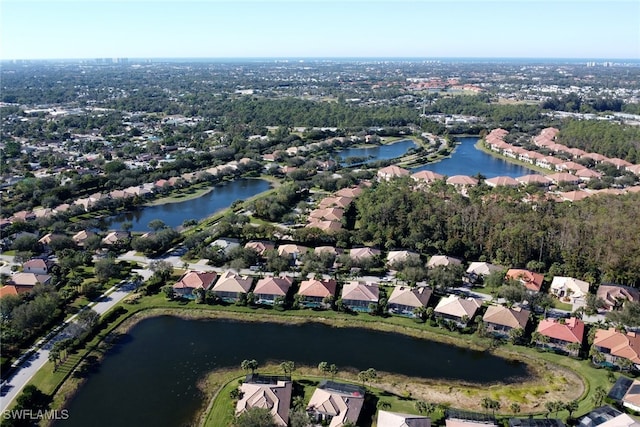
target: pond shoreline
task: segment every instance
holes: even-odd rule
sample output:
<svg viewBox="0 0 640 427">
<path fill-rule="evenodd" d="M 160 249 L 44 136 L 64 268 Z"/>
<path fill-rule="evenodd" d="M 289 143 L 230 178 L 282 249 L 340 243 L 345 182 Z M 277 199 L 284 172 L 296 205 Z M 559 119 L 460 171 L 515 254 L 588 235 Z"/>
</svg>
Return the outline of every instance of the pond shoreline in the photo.
<svg viewBox="0 0 640 427">
<path fill-rule="evenodd" d="M 87 355 L 95 358 L 95 364 L 100 365 L 112 345 L 117 345 L 119 336 L 125 335 L 142 320 L 163 316 L 171 316 L 183 319 L 215 319 L 234 322 L 267 322 L 293 325 L 308 323 L 319 323 L 338 328 L 353 327 L 395 333 L 457 346 L 463 348 L 489 352 L 495 356 L 526 364 L 529 375 L 526 381 L 509 384 L 496 383 L 481 385 L 459 381 L 411 377 L 381 371 L 383 377 L 375 386 L 399 395 L 409 395 L 429 402 L 440 403 L 458 408 L 477 411 L 482 397 L 491 396 L 494 400 L 520 398 L 523 413 L 543 414 L 544 402 L 554 398 L 583 400 L 589 392 L 589 382 L 574 368 L 537 357 L 533 354 L 524 354 L 514 349 L 484 347 L 460 338 L 412 327 L 382 322 L 371 322 L 354 319 L 326 318 L 319 313 L 318 317 L 288 316 L 273 314 L 224 311 L 209 307 L 165 307 L 151 306 L 131 311 L 112 327 L 99 346 Z M 55 396 L 58 408 L 66 408 L 85 384 L 88 378 L 75 378 L 71 375 L 58 388 Z M 194 420 L 205 418 L 209 415 L 205 411 L 210 405 L 209 398 L 221 388 L 209 381 L 210 376 L 216 374 L 214 369 L 198 380 L 198 384 L 210 384 L 214 387 L 199 387 L 206 394 L 199 413 L 194 415 Z M 357 380 L 357 371 L 345 370 L 340 378 Z M 300 365 L 301 369 L 311 373 L 314 367 Z M 531 404 L 524 404 L 532 395 Z M 505 411 L 508 405 L 503 400 Z"/>
<path fill-rule="evenodd" d="M 470 382 L 428 378 L 408 377 L 404 375 L 385 372 L 384 376 L 392 380 L 384 388 L 399 394 L 411 389 L 413 394 L 438 403 L 449 399 L 451 393 L 459 395 L 455 402 L 466 402 L 463 408 L 473 409 L 478 400 L 468 398 L 492 389 L 492 394 L 517 394 L 528 388 L 545 387 L 551 379 L 545 378 L 550 366 L 548 362 L 502 348 L 484 347 L 461 338 L 442 335 L 429 331 L 382 322 L 368 322 L 355 319 L 331 319 L 320 316 L 316 317 L 283 316 L 258 313 L 242 313 L 203 308 L 204 309 L 174 308 L 151 308 L 134 313 L 122 322 L 113 332 L 117 334 L 125 334 L 143 320 L 166 315 L 187 319 L 196 319 L 200 320 L 213 319 L 236 322 L 265 322 L 292 325 L 310 323 L 322 324 L 336 328 L 360 328 L 393 333 L 455 346 L 460 348 L 486 352 L 509 361 L 524 363 L 529 374 L 519 382 L 482 384 Z M 573 385 L 562 392 L 576 399 L 582 396 L 585 390 L 584 380 L 578 374 L 563 367 L 553 365 L 553 371 Z M 356 378 L 357 373 L 348 376 Z"/>
</svg>

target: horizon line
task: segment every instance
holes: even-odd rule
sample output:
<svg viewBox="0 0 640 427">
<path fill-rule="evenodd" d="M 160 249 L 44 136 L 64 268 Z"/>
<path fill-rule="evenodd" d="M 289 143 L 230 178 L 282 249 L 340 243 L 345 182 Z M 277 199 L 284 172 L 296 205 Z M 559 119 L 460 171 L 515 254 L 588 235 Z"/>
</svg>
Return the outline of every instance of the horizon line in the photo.
<svg viewBox="0 0 640 427">
<path fill-rule="evenodd" d="M 615 61 L 640 62 L 640 58 L 610 57 L 568 57 L 552 56 L 548 57 L 538 56 L 160 56 L 150 57 L 128 56 L 94 56 L 95 57 L 39 58 L 0 58 L 0 62 L 53 61 L 85 61 L 108 60 L 170 60 L 174 61 L 179 60 L 213 60 L 217 61 L 224 60 L 341 60 L 548 60 L 593 61 Z"/>
</svg>

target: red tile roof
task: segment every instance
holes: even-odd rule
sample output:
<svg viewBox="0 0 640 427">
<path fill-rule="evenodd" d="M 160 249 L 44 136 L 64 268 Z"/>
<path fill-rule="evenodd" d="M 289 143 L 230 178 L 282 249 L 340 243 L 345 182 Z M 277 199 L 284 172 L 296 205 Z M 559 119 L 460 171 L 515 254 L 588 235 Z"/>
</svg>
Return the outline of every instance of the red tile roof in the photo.
<svg viewBox="0 0 640 427">
<path fill-rule="evenodd" d="M 534 291 L 539 292 L 544 280 L 544 276 L 541 274 L 532 272 L 528 270 L 522 269 L 509 269 L 506 274 L 506 279 L 511 279 L 520 281 L 527 289 Z"/>
<path fill-rule="evenodd" d="M 584 337 L 585 325 L 580 319 L 574 318 L 570 318 L 563 324 L 556 319 L 543 319 L 539 324 L 537 330 L 541 335 L 571 343 L 571 342 L 582 343 Z"/>
<path fill-rule="evenodd" d="M 593 344 L 593 345 L 597 347 L 609 349 L 611 355 L 619 357 L 625 358 L 637 364 L 640 363 L 640 336 L 633 332 L 629 332 L 626 334 L 616 331 L 613 327 L 607 330 L 601 329 L 597 329 Z"/>
<path fill-rule="evenodd" d="M 330 295 L 335 296 L 337 286 L 337 282 L 334 280 L 326 280 L 322 281 L 315 279 L 305 281 L 301 282 L 300 287 L 298 294 L 303 296 L 316 297 L 325 297 Z"/>
</svg>

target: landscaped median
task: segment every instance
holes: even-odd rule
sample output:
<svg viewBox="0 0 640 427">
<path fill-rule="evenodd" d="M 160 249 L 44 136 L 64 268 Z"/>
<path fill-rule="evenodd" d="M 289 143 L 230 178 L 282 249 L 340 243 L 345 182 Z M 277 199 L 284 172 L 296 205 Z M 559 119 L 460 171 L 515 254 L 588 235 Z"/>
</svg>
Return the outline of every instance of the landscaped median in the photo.
<svg viewBox="0 0 640 427">
<path fill-rule="evenodd" d="M 579 409 L 574 415 L 586 412 L 593 407 L 592 396 L 597 387 L 609 388 L 611 383 L 607 371 L 593 368 L 588 361 L 582 361 L 525 347 L 506 345 L 493 348 L 491 340 L 480 338 L 475 335 L 463 335 L 396 316 L 385 318 L 362 314 L 354 316 L 332 311 L 291 310 L 279 312 L 271 309 L 230 306 L 210 306 L 187 302 L 168 301 L 161 295 L 141 297 L 136 304 L 119 304 L 127 310 L 115 318 L 95 337 L 54 372 L 52 364 L 47 364 L 30 382 L 46 393 L 56 393 L 52 408 L 59 409 L 73 396 L 94 364 L 99 363 L 109 347 L 107 336 L 124 333 L 144 318 L 167 315 L 198 319 L 213 318 L 255 322 L 276 322 L 290 324 L 306 322 L 319 322 L 335 327 L 358 327 L 405 334 L 415 337 L 491 352 L 504 358 L 527 362 L 535 378 L 528 382 L 512 385 L 495 385 L 484 387 L 418 378 L 411 378 L 384 372 L 376 385 L 387 392 L 399 396 L 408 396 L 431 403 L 449 405 L 457 408 L 481 411 L 480 402 L 485 396 L 502 402 L 502 413 L 509 413 L 509 403 L 519 403 L 524 413 L 529 412 L 539 415 L 546 415 L 544 401 L 557 400 L 568 402 L 575 399 L 580 401 Z M 213 381 L 211 375 L 203 384 L 207 395 L 212 396 L 225 385 L 219 381 Z M 299 367 L 299 373 L 311 374 L 314 367 Z M 80 371 L 83 375 L 70 375 L 74 369 Z M 528 408 L 527 403 L 534 400 L 539 402 Z M 425 356 L 425 363 L 434 363 Z M 345 378 L 350 379 L 347 372 Z"/>
</svg>

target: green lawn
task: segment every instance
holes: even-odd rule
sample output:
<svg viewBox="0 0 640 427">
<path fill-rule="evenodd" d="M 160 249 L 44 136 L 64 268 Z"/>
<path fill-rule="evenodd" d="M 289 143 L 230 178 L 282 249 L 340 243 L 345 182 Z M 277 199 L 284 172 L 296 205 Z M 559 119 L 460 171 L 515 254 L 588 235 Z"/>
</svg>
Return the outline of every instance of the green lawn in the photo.
<svg viewBox="0 0 640 427">
<path fill-rule="evenodd" d="M 570 304 L 561 302 L 560 300 L 554 298 L 553 301 L 553 307 L 557 309 L 567 311 L 571 311 L 573 310 L 573 306 Z"/>
<path fill-rule="evenodd" d="M 215 427 L 231 425 L 234 417 L 235 407 L 235 402 L 230 396 L 231 391 L 239 386 L 239 381 L 244 378 L 240 370 L 235 372 L 220 374 L 225 377 L 225 382 L 213 396 L 209 408 L 209 412 L 203 415 L 203 427 Z M 406 397 L 399 396 L 371 386 L 367 385 L 367 398 L 370 403 L 369 412 L 364 414 L 364 417 L 371 416 L 371 412 L 380 401 L 390 405 L 386 410 L 397 412 L 413 414 L 418 414 L 415 405 L 417 400 Z M 294 382 L 294 390 L 292 399 L 302 395 L 305 405 L 309 402 L 317 386 L 325 378 L 314 375 L 298 375 L 294 372 L 292 378 Z M 282 375 L 282 372 L 274 371 L 275 366 L 270 366 L 264 370 L 266 375 Z M 443 408 L 439 408 L 432 414 L 432 418 L 440 419 L 444 416 Z M 364 425 L 375 425 L 375 416 L 368 420 L 363 420 Z M 362 386 L 362 384 L 336 377 L 336 381 L 350 383 Z"/>
<path fill-rule="evenodd" d="M 193 301 L 169 301 L 161 294 L 142 297 L 135 304 L 120 303 L 128 312 L 119 316 L 64 364 L 62 368 L 53 373 L 53 367 L 48 363 L 30 382 L 46 393 L 52 393 L 59 389 L 68 374 L 91 350 L 99 359 L 105 349 L 100 344 L 103 338 L 135 312 L 147 313 L 151 316 L 163 313 L 196 317 L 229 317 L 239 320 L 268 322 L 277 321 L 288 323 L 311 321 L 323 322 L 338 327 L 347 327 L 360 326 L 407 334 L 424 339 L 431 339 L 483 350 L 490 349 L 491 341 L 480 337 L 476 334 L 464 335 L 429 325 L 429 323 L 419 323 L 412 319 L 394 316 L 384 318 L 365 314 L 352 315 L 331 311 L 298 310 L 278 311 L 268 308 L 254 308 L 231 305 L 227 306 L 198 304 Z M 601 386 L 608 391 L 611 386 L 608 371 L 591 367 L 589 362 L 551 353 L 541 352 L 535 349 L 507 344 L 495 350 L 497 355 L 511 357 L 523 357 L 550 363 L 546 369 L 553 369 L 554 364 L 565 367 L 579 374 L 585 383 L 585 391 L 581 399 L 579 408 L 574 415 L 580 415 L 593 408 L 591 397 L 596 387 Z M 521 390 L 498 386 L 491 389 L 491 396 L 495 399 L 502 398 L 511 402 L 524 402 L 528 393 L 535 395 L 545 393 L 544 387 L 538 383 Z M 214 402 L 207 420 L 207 425 L 229 425 L 216 423 L 212 420 L 227 420 L 232 414 L 224 408 L 229 408 L 228 390 L 222 390 L 219 399 L 225 399 L 227 403 Z M 388 395 L 381 391 L 378 399 L 387 401 L 398 411 L 411 412 L 415 403 L 398 396 Z M 548 371 L 550 376 L 545 378 L 550 386 L 554 384 L 555 378 L 552 371 Z M 72 381 L 70 385 L 63 385 L 64 389 L 77 387 L 77 381 Z M 228 381 L 226 374 L 218 380 L 208 382 Z M 55 404 L 61 404 L 61 398 L 57 395 Z M 481 393 L 476 390 L 469 390 L 470 393 Z M 224 386 L 227 382 L 219 384 L 217 388 Z M 502 412 L 508 412 L 508 408 L 502 408 Z M 314 385 L 309 384 L 311 393 Z M 228 384 L 224 387 L 234 387 Z"/>
</svg>

